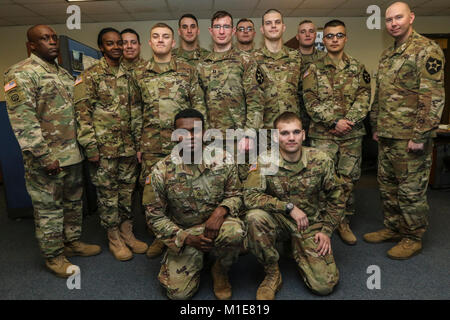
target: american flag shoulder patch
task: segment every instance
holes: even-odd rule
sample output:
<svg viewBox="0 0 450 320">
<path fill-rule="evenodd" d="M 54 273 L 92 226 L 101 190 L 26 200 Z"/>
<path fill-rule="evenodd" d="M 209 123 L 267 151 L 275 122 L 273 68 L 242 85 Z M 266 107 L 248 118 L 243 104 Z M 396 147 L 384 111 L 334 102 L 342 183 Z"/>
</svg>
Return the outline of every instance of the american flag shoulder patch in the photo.
<svg viewBox="0 0 450 320">
<path fill-rule="evenodd" d="M 248 172 L 251 172 L 257 170 L 258 166 L 257 164 L 252 164 L 250 167 Z"/>
<path fill-rule="evenodd" d="M 146 177 L 145 184 L 147 185 L 151 183 L 151 176 L 150 175 Z"/>
<path fill-rule="evenodd" d="M 83 82 L 83 81 L 81 76 L 78 76 L 75 81 L 75 85 L 78 85 L 79 83 Z"/>
<path fill-rule="evenodd" d="M 18 85 L 17 84 L 15 80 L 13 80 L 11 81 L 4 86 L 4 89 L 5 93 L 14 88 Z"/>
</svg>

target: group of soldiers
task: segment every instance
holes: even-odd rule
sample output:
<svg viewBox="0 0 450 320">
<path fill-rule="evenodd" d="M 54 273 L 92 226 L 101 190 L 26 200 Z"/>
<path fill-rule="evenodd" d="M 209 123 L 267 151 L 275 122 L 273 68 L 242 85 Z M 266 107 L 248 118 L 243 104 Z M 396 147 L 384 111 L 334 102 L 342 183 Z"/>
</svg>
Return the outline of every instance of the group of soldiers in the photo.
<svg viewBox="0 0 450 320">
<path fill-rule="evenodd" d="M 423 233 L 428 226 L 426 192 L 431 163 L 432 142 L 444 107 L 443 52 L 436 43 L 418 34 L 412 27 L 415 16 L 406 3 L 397 1 L 386 10 L 386 29 L 396 42 L 383 52 L 377 73 L 375 99 L 371 107 L 371 78 L 364 65 L 344 51 L 348 37 L 345 24 L 339 20 L 328 21 L 323 30 L 326 53 L 315 49 L 316 26 L 307 19 L 298 25 L 299 50 L 292 50 L 283 45 L 284 24 L 282 14 L 276 9 L 266 10 L 260 30 L 264 37 L 264 47 L 254 50 L 255 27 L 250 19 L 241 19 L 234 28 L 232 16 L 224 10 L 213 15 L 209 29 L 213 44 L 212 52 L 198 45 L 198 20 L 190 13 L 179 18 L 180 47 L 175 49 L 175 33 L 166 23 L 157 23 L 151 28 L 149 43 L 154 55 L 148 61 L 140 57 L 140 37 L 134 30 L 101 29 L 97 44 L 104 57 L 75 79 L 54 61 L 58 55 L 58 37 L 50 27 L 40 24 L 29 29 L 27 35 L 31 56 L 8 69 L 5 76 L 5 95 L 11 124 L 23 153 L 26 185 L 34 206 L 36 234 L 47 267 L 60 277 L 70 277 L 68 256 L 92 256 L 100 253 L 100 246 L 81 242 L 82 202 L 82 160 L 87 159 L 91 179 L 97 189 L 99 218 L 107 234 L 110 251 L 117 260 L 127 261 L 140 252 L 154 258 L 164 253 L 158 278 L 170 299 L 188 299 L 197 292 L 206 255 L 215 259 L 211 270 L 215 296 L 219 299 L 230 299 L 233 294 L 227 272 L 241 254 L 250 251 L 264 268 L 265 276 L 256 293 L 257 300 L 274 299 L 283 282 L 278 264 L 281 244 L 289 249 L 308 288 L 320 295 L 330 294 L 340 278 L 329 240 L 335 229 L 345 243 L 353 246 L 357 240 L 350 227 L 349 217 L 355 213 L 353 189 L 361 174 L 362 138 L 366 133 L 363 121 L 369 114 L 374 138 L 379 144 L 378 176 L 384 215 L 384 229 L 363 235 L 366 242 L 398 241 L 387 253 L 392 259 L 407 259 L 421 251 Z M 133 233 L 132 194 L 140 190 L 148 229 L 156 237 L 151 245 L 136 239 Z M 260 129 L 276 129 L 278 134 L 271 143 L 272 153 L 259 147 L 256 133 Z M 206 129 L 216 129 L 224 135 L 215 138 L 234 147 L 230 149 L 205 147 Z M 236 164 L 235 154 L 248 152 L 261 148 L 257 163 Z M 243 129 L 242 138 L 226 136 L 226 129 Z M 181 152 L 172 152 L 177 143 L 182 146 Z M 175 142 L 172 136 L 174 130 L 181 132 Z M 187 154 L 191 158 L 199 161 L 185 162 Z M 279 152 L 279 157 L 273 157 L 275 147 Z M 233 34 L 238 42 L 233 46 Z"/>
</svg>

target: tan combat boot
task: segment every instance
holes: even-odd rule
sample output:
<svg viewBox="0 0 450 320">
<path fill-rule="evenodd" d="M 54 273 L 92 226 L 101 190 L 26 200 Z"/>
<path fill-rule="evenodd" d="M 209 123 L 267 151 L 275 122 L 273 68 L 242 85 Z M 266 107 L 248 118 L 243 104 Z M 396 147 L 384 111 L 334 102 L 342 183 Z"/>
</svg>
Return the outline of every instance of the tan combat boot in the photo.
<svg viewBox="0 0 450 320">
<path fill-rule="evenodd" d="M 137 240 L 134 235 L 132 231 L 132 221 L 128 220 L 126 220 L 121 224 L 120 229 L 120 234 L 126 245 L 131 249 L 133 253 L 142 254 L 146 252 L 148 248 L 148 245 L 144 242 Z"/>
<path fill-rule="evenodd" d="M 165 248 L 165 244 L 161 240 L 157 239 L 156 238 L 150 246 L 149 246 L 147 251 L 146 254 L 148 258 L 155 258 L 159 256 L 163 253 Z"/>
<path fill-rule="evenodd" d="M 231 285 L 230 285 L 227 272 L 225 271 L 218 260 L 216 260 L 212 268 L 211 267 L 211 272 L 213 280 L 213 287 L 214 293 L 217 299 L 222 300 L 229 300 L 232 295 Z"/>
<path fill-rule="evenodd" d="M 101 250 L 100 246 L 96 245 L 87 244 L 80 241 L 73 241 L 71 242 L 65 243 L 64 252 L 64 253 L 66 257 L 78 256 L 85 256 L 83 257 L 98 255 L 101 251 Z"/>
<path fill-rule="evenodd" d="M 79 266 L 75 265 L 74 265 L 68 261 L 64 254 L 60 254 L 60 255 L 54 258 L 50 258 L 46 259 L 45 263 L 48 269 L 52 271 L 52 272 L 56 274 L 56 276 L 63 278 L 67 278 L 76 273 L 76 272 L 80 272 L 80 270 Z M 71 272 L 67 272 L 69 267 L 71 267 Z"/>
<path fill-rule="evenodd" d="M 397 245 L 388 250 L 387 254 L 389 258 L 399 260 L 403 260 L 408 259 L 417 254 L 421 252 L 422 248 L 422 242 L 419 240 L 415 240 L 408 238 L 403 238 Z"/>
<path fill-rule="evenodd" d="M 109 248 L 112 253 L 117 260 L 124 261 L 130 260 L 133 256 L 132 252 L 130 251 L 122 239 L 120 235 L 119 228 L 116 227 L 108 229 Z"/>
<path fill-rule="evenodd" d="M 363 239 L 367 242 L 372 243 L 380 243 L 386 241 L 400 241 L 401 239 L 401 235 L 389 229 L 385 228 L 385 229 L 370 233 L 367 233 L 363 235 Z"/>
<path fill-rule="evenodd" d="M 264 267 L 266 275 L 264 279 L 258 288 L 256 295 L 256 300 L 275 300 L 275 294 L 281 289 L 282 283 L 282 279 L 278 264 L 276 263 Z"/>
<path fill-rule="evenodd" d="M 337 229 L 340 236 L 344 243 L 345 243 L 349 245 L 355 245 L 357 241 L 357 240 L 354 234 L 350 228 L 349 223 L 347 219 L 344 219 L 340 224 Z"/>
</svg>

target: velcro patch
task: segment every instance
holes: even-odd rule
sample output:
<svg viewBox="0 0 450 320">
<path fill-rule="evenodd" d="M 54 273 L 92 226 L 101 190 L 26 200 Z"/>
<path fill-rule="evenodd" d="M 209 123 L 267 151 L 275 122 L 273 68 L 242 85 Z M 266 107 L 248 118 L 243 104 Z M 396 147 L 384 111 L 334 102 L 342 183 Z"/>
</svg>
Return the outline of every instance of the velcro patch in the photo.
<svg viewBox="0 0 450 320">
<path fill-rule="evenodd" d="M 443 64 L 441 60 L 431 57 L 427 60 L 426 64 L 426 68 L 427 72 L 431 75 L 433 75 L 439 72 L 442 68 Z"/>
<path fill-rule="evenodd" d="M 307 77 L 310 73 L 310 71 L 308 70 L 304 73 L 303 78 L 303 79 Z"/>
<path fill-rule="evenodd" d="M 249 172 L 256 171 L 258 169 L 258 165 L 256 164 L 252 164 L 250 167 L 248 172 L 251 173 Z"/>
<path fill-rule="evenodd" d="M 5 93 L 14 88 L 18 85 L 17 84 L 15 80 L 10 81 L 12 82 L 7 83 L 4 87 L 4 89 Z"/>
</svg>

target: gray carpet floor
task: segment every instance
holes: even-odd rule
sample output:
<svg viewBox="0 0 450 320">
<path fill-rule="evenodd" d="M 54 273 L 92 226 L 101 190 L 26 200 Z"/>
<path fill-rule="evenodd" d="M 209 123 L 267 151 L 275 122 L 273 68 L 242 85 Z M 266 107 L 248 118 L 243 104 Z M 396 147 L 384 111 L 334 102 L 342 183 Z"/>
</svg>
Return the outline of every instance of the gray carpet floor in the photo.
<svg viewBox="0 0 450 320">
<path fill-rule="evenodd" d="M 336 234 L 331 239 L 336 262 L 340 272 L 340 281 L 334 292 L 326 297 L 319 297 L 312 294 L 304 284 L 292 259 L 284 257 L 279 261 L 283 279 L 283 287 L 277 295 L 278 300 L 362 300 L 383 300 L 450 299 L 450 190 L 429 190 L 428 195 L 430 207 L 429 228 L 424 238 L 422 253 L 406 261 L 397 261 L 389 259 L 385 254 L 393 243 L 373 244 L 365 243 L 362 239 L 362 234 L 382 228 L 381 206 L 374 172 L 365 172 L 356 188 L 356 206 L 357 214 L 351 219 L 351 225 L 358 239 L 357 246 L 346 246 Z M 92 300 L 100 299 L 113 300 L 163 300 L 167 299 L 157 279 L 161 259 L 150 260 L 144 255 L 136 255 L 132 260 L 125 262 L 117 262 L 108 250 L 105 231 L 100 227 L 98 216 L 94 215 L 88 216 L 84 219 L 82 241 L 99 244 L 103 250 L 98 256 L 85 258 L 81 257 L 74 257 L 70 260 L 81 267 L 81 289 L 68 290 L 65 279 L 58 278 L 48 272 L 40 255 L 34 232 L 34 224 L 32 219 L 8 219 L 6 210 L 3 189 L 0 189 L 0 299 L 10 300 L 21 299 L 30 299 L 69 300 L 73 299 Z M 233 300 L 254 300 L 258 285 L 264 277 L 263 269 L 251 254 L 241 256 L 230 272 L 230 278 L 233 288 Z M 194 300 L 215 300 L 212 290 L 212 280 L 207 266 L 202 273 L 201 283 L 198 293 L 194 296 Z M 146 232 L 143 215 L 137 214 L 135 224 L 135 233 L 138 238 L 150 243 L 152 239 Z M 367 282 L 372 273 L 367 272 L 368 266 L 378 266 L 380 270 L 380 289 L 368 289 Z"/>
</svg>

